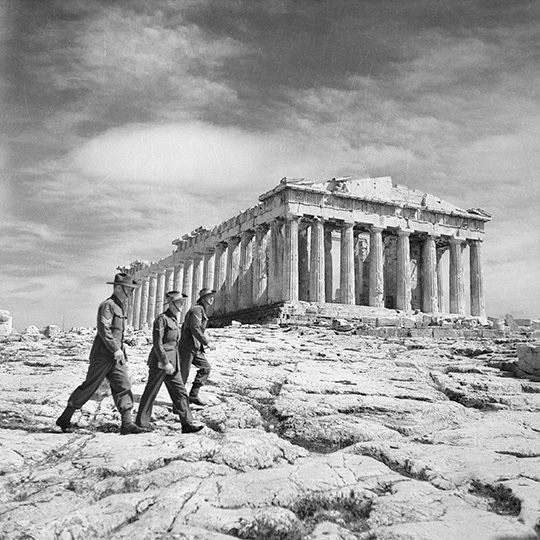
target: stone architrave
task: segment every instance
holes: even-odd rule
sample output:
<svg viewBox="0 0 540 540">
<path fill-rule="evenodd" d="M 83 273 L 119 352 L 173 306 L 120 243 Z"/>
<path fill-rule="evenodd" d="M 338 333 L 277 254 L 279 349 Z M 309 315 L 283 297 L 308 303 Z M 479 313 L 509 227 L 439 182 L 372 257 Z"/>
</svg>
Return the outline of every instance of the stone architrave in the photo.
<svg viewBox="0 0 540 540">
<path fill-rule="evenodd" d="M 347 222 L 342 225 L 341 231 L 340 284 L 340 299 L 342 304 L 355 304 L 355 285 L 354 262 L 354 223 Z"/>
<path fill-rule="evenodd" d="M 463 259 L 462 255 L 464 247 L 464 243 L 463 239 L 454 237 L 450 239 L 449 283 L 450 302 L 449 307 L 450 313 L 464 315 L 466 310 L 465 293 L 465 281 Z"/>
<path fill-rule="evenodd" d="M 145 325 L 148 325 L 148 315 L 149 293 L 149 277 L 145 276 L 142 280 L 141 291 L 141 303 L 139 323 L 139 328 L 141 328 Z"/>
<path fill-rule="evenodd" d="M 238 294 L 238 305 L 239 309 L 244 309 L 250 306 L 252 298 L 252 278 L 253 246 L 252 242 L 254 231 L 248 230 L 241 234 L 239 261 Z"/>
<path fill-rule="evenodd" d="M 214 270 L 214 278 L 213 289 L 216 290 L 216 295 L 213 307 L 213 312 L 218 313 L 225 309 L 225 291 L 224 293 L 226 274 L 226 266 L 227 258 L 226 254 L 227 246 L 227 242 L 218 242 L 215 247 Z"/>
<path fill-rule="evenodd" d="M 240 237 L 235 236 L 228 239 L 227 262 L 225 288 L 225 297 L 226 301 L 225 308 L 227 312 L 232 312 L 238 310 L 238 286 L 239 266 L 240 260 L 239 245 L 241 240 Z"/>
<path fill-rule="evenodd" d="M 423 307 L 422 311 L 426 313 L 438 313 L 438 290 L 437 283 L 436 260 L 436 244 L 434 235 L 428 234 L 424 242 L 422 257 L 422 261 Z"/>
<path fill-rule="evenodd" d="M 483 281 L 483 273 L 481 255 L 481 241 L 477 240 L 469 241 L 470 273 L 470 286 L 471 308 L 471 315 L 474 316 L 485 318 L 486 314 L 485 309 L 485 305 Z"/>
<path fill-rule="evenodd" d="M 156 297 L 155 312 L 155 317 L 163 312 L 163 306 L 165 289 L 166 277 L 165 270 L 159 270 L 157 277 Z"/>
<path fill-rule="evenodd" d="M 305 222 L 300 222 L 299 226 L 298 239 L 299 275 L 299 299 L 303 301 L 309 301 L 310 274 L 309 261 L 309 240 L 308 236 L 309 228 L 309 223 Z"/>
<path fill-rule="evenodd" d="M 310 274 L 309 300 L 312 302 L 325 303 L 325 260 L 324 237 L 324 225 L 322 219 L 315 217 L 310 227 L 311 231 Z"/>
<path fill-rule="evenodd" d="M 157 285 L 157 274 L 153 272 L 150 276 L 149 281 L 148 309 L 147 322 L 149 327 L 152 327 L 155 316 L 156 301 Z"/>
<path fill-rule="evenodd" d="M 141 303 L 141 299 L 142 287 L 140 286 L 134 290 L 133 297 L 133 310 L 132 325 L 135 330 L 140 329 L 140 319 Z"/>
<path fill-rule="evenodd" d="M 333 234 L 333 230 L 331 226 L 327 225 L 324 229 L 324 265 L 325 301 L 327 303 L 332 303 L 334 300 L 333 296 L 334 292 L 333 275 L 333 258 L 332 254 Z"/>
<path fill-rule="evenodd" d="M 383 247 L 382 234 L 383 228 L 379 227 L 372 227 L 370 234 L 369 274 L 369 305 L 373 307 L 384 307 L 384 278 L 383 255 Z"/>
<path fill-rule="evenodd" d="M 175 290 L 174 287 L 174 267 L 171 266 L 166 268 L 165 277 L 165 292 Z"/>
<path fill-rule="evenodd" d="M 185 260 L 184 267 L 184 273 L 183 288 L 182 292 L 187 296 L 185 300 L 183 316 L 192 305 L 193 278 L 193 259 L 190 257 Z"/>
<path fill-rule="evenodd" d="M 298 233 L 300 216 L 292 215 L 288 215 L 284 224 L 284 241 L 283 264 L 283 296 L 282 300 L 292 302 L 298 301 L 299 285 L 298 245 Z"/>
<path fill-rule="evenodd" d="M 183 291 L 184 279 L 184 261 L 178 261 L 174 268 L 174 275 L 173 290 L 181 292 Z"/>
<path fill-rule="evenodd" d="M 268 227 L 266 225 L 262 225 L 255 228 L 255 236 L 253 250 L 253 262 L 252 266 L 253 272 L 252 287 L 252 301 L 255 306 L 260 305 L 265 303 L 265 296 L 267 288 L 268 279 L 266 253 L 267 255 L 266 243 Z"/>
<path fill-rule="evenodd" d="M 410 243 L 409 238 L 412 231 L 406 230 L 398 230 L 397 255 L 397 290 L 396 305 L 397 309 L 407 311 L 411 309 L 411 284 Z"/>
<path fill-rule="evenodd" d="M 214 287 L 215 256 L 215 248 L 209 248 L 204 252 L 203 273 L 203 287 L 213 289 Z"/>
<path fill-rule="evenodd" d="M 193 263 L 193 282 L 191 296 L 191 304 L 194 305 L 197 301 L 199 297 L 199 292 L 203 287 L 203 254 L 197 253 L 194 258 Z"/>
</svg>

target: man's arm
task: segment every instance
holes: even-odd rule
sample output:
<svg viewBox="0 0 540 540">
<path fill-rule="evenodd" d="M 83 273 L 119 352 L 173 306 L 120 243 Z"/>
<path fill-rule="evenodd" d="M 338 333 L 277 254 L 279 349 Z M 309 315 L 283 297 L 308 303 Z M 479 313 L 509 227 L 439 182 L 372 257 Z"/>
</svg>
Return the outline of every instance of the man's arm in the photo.
<svg viewBox="0 0 540 540">
<path fill-rule="evenodd" d="M 166 326 L 166 322 L 162 316 L 158 316 L 154 322 L 153 329 L 153 347 L 154 351 L 157 356 L 158 360 L 158 366 L 162 369 L 166 368 L 167 364 L 170 364 L 165 352 L 163 345 L 163 337 L 165 332 Z"/>
<path fill-rule="evenodd" d="M 197 339 L 202 345 L 207 346 L 209 342 L 207 338 L 204 334 L 203 323 L 203 307 L 195 306 L 192 312 L 190 320 L 190 329 L 193 337 Z"/>
<path fill-rule="evenodd" d="M 122 343 L 118 339 L 114 337 L 112 330 L 112 325 L 114 317 L 114 309 L 108 302 L 104 302 L 99 307 L 97 321 L 97 333 L 109 351 L 114 354 L 122 350 Z"/>
</svg>

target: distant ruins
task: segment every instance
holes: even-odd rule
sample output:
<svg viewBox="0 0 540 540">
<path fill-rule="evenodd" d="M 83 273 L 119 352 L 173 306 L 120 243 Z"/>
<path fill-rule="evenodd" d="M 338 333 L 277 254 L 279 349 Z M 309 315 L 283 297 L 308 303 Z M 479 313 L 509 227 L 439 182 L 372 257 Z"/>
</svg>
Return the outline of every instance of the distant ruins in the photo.
<svg viewBox="0 0 540 540">
<path fill-rule="evenodd" d="M 299 179 L 284 178 L 277 187 L 260 196 L 257 205 L 209 230 L 202 227 L 172 242 L 176 247 L 171 255 L 153 263 L 135 261 L 125 270 L 141 281 L 141 287 L 136 290 L 128 310 L 128 322 L 136 329 L 151 325 L 156 315 L 162 311 L 165 291 L 176 289 L 188 294 L 187 307 L 197 300 L 199 290 L 206 286 L 218 291 L 211 316 L 217 322 L 235 319 L 246 322 L 258 322 L 278 317 L 285 312 L 308 313 L 324 316 L 325 310 L 342 306 L 348 314 L 361 313 L 363 307 L 396 309 L 405 312 L 444 313 L 485 317 L 481 247 L 484 236 L 484 224 L 492 218 L 482 209 L 463 210 L 432 195 L 400 185 L 393 185 L 390 177 L 357 179 L 342 178 L 320 183 Z M 468 269 L 463 254 L 467 247 L 469 258 Z M 468 280 L 469 298 L 465 297 Z"/>
</svg>

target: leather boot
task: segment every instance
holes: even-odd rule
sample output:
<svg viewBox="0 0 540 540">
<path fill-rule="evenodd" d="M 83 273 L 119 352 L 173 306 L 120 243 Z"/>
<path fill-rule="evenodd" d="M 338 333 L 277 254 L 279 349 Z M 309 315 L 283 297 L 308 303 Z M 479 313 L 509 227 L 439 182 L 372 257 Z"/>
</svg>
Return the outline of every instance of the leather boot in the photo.
<svg viewBox="0 0 540 540">
<path fill-rule="evenodd" d="M 73 407 L 67 406 L 61 415 L 56 421 L 56 425 L 61 428 L 62 432 L 67 433 L 71 433 L 72 431 L 71 419 L 76 409 Z"/>
</svg>

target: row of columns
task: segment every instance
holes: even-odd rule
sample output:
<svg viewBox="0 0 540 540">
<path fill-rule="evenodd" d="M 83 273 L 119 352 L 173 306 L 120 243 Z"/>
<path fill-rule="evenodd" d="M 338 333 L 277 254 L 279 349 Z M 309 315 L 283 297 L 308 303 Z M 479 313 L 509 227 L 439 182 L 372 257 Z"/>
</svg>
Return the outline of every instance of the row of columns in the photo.
<svg viewBox="0 0 540 540">
<path fill-rule="evenodd" d="M 303 223 L 308 228 L 300 230 L 301 216 L 289 216 L 258 227 L 217 243 L 214 247 L 180 260 L 173 266 L 142 277 L 142 286 L 136 290 L 128 310 L 128 322 L 138 329 L 146 324 L 151 325 L 156 315 L 162 311 L 165 291 L 178 290 L 187 295 L 186 309 L 196 302 L 199 290 L 206 286 L 217 291 L 213 312 L 233 312 L 262 304 L 283 301 L 297 301 L 301 297 L 315 303 L 324 303 L 332 298 L 332 229 L 325 226 L 321 218 L 311 218 Z M 355 222 L 341 224 L 340 237 L 340 301 L 344 304 L 356 304 L 356 291 L 363 276 L 358 277 L 363 261 L 355 260 L 354 239 Z M 426 235 L 422 250 L 422 311 L 429 313 L 438 312 L 442 304 L 442 278 L 435 235 Z M 384 259 L 383 228 L 372 226 L 369 231 L 370 236 L 368 304 L 374 307 L 384 307 Z M 465 314 L 466 307 L 463 250 L 466 244 L 464 239 L 449 238 L 449 277 L 450 313 Z M 414 231 L 400 229 L 397 233 L 396 291 L 396 307 L 401 310 L 411 310 L 410 236 Z M 485 316 L 480 241 L 469 241 L 471 316 Z M 300 280 L 300 269 L 309 279 Z M 309 252 L 307 256 L 307 235 L 309 231 Z"/>
</svg>

